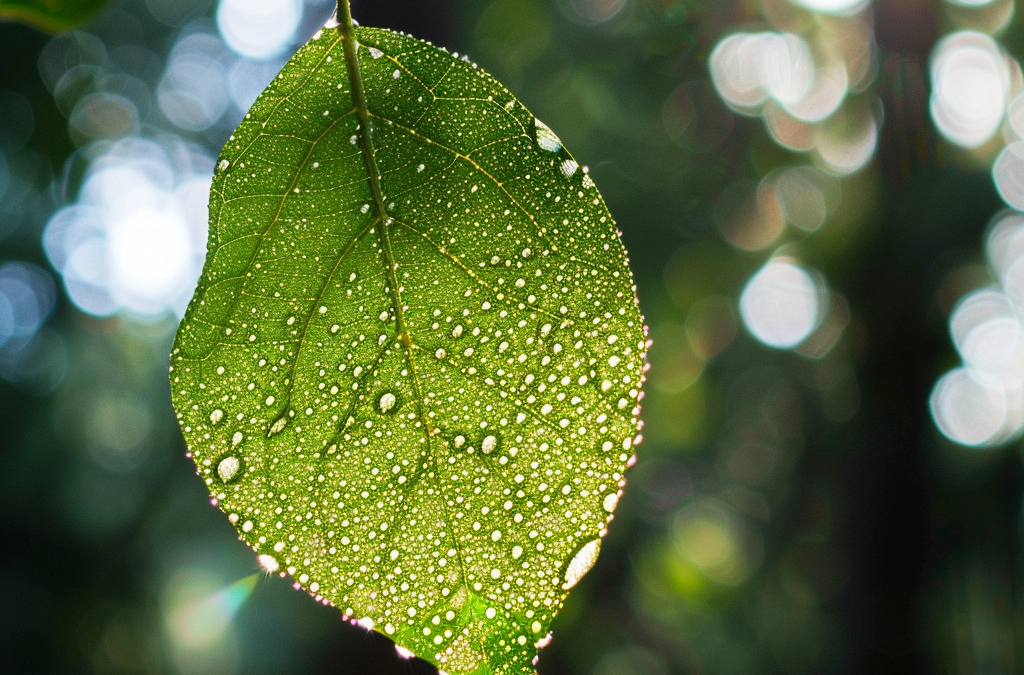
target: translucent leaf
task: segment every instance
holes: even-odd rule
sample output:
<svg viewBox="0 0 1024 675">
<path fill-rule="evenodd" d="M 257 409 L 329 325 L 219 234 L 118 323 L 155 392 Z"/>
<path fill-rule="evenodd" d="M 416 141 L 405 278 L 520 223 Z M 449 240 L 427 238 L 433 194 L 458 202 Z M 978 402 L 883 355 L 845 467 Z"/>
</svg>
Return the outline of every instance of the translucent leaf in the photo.
<svg viewBox="0 0 1024 675">
<path fill-rule="evenodd" d="M 42 30 L 54 33 L 76 27 L 84 23 L 109 2 L 109 0 L 0 0 L 0 20 L 15 20 L 22 21 Z"/>
<path fill-rule="evenodd" d="M 304 45 L 256 102 L 221 153 L 211 192 L 209 250 L 204 272 L 174 344 L 171 377 L 174 401 L 191 454 L 217 502 L 267 569 L 293 576 L 298 585 L 450 673 L 527 673 L 565 596 L 594 563 L 634 448 L 646 341 L 624 249 L 595 184 L 562 147 L 558 137 L 490 76 L 463 59 L 411 37 L 362 27 L 348 60 L 340 32 L 325 28 Z"/>
</svg>

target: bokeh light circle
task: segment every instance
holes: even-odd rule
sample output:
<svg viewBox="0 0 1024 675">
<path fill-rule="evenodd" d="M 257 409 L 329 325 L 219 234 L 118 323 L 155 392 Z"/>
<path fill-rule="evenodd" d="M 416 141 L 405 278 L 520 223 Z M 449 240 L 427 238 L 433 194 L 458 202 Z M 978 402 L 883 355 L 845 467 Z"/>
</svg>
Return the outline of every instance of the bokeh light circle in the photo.
<svg viewBox="0 0 1024 675">
<path fill-rule="evenodd" d="M 982 446 L 995 444 L 1004 441 L 1021 430 L 1021 418 L 1019 412 L 1014 411 L 1013 400 L 997 378 L 978 369 L 958 368 L 947 373 L 938 381 L 933 389 L 929 402 L 931 412 L 938 429 L 949 439 L 959 444 L 969 446 Z"/>
<path fill-rule="evenodd" d="M 770 347 L 785 349 L 795 347 L 810 335 L 818 323 L 821 314 L 820 289 L 810 274 L 802 267 L 785 259 L 778 258 L 769 262 L 751 277 L 741 295 L 739 305 L 744 324 L 753 336 Z"/>
<path fill-rule="evenodd" d="M 796 0 L 798 4 L 810 10 L 823 13 L 841 15 L 850 15 L 858 12 L 865 8 L 868 4 L 869 0 Z"/>
<path fill-rule="evenodd" d="M 951 142 L 970 148 L 980 146 L 995 134 L 1005 113 L 1011 77 L 1008 59 L 992 38 L 982 33 L 971 31 L 961 31 L 945 37 L 933 50 L 930 69 L 933 92 L 930 103 L 931 115 L 940 132 Z"/>
<path fill-rule="evenodd" d="M 118 142 L 90 166 L 77 202 L 60 209 L 50 218 L 43 236 L 44 248 L 53 266 L 62 274 L 69 297 L 84 312 L 100 316 L 124 312 L 143 317 L 172 313 L 181 316 L 195 286 L 205 255 L 206 231 L 206 205 L 213 160 L 210 156 L 193 160 L 197 165 L 207 161 L 210 167 L 175 166 L 163 148 L 151 141 L 131 137 Z M 187 154 L 188 148 L 178 148 L 181 154 Z"/>
<path fill-rule="evenodd" d="M 302 17 L 303 6 L 301 0 L 219 0 L 216 16 L 218 28 L 229 47 L 240 55 L 253 58 L 271 58 L 285 51 L 294 39 Z"/>
<path fill-rule="evenodd" d="M 993 165 L 992 172 L 994 183 L 1000 195 L 1008 205 L 1020 211 L 1024 211 L 1024 141 L 1017 141 L 1006 146 L 999 154 Z"/>
</svg>

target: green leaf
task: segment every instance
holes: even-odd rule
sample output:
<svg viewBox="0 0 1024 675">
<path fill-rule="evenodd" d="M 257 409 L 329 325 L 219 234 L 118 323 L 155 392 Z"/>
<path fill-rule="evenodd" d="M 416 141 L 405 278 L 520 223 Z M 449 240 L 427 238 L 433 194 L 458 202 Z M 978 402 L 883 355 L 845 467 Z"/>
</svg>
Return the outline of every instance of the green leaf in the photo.
<svg viewBox="0 0 1024 675">
<path fill-rule="evenodd" d="M 47 32 L 56 33 L 84 24 L 111 0 L 0 0 L 0 20 L 13 20 L 22 21 Z"/>
<path fill-rule="evenodd" d="M 595 184 L 562 147 L 559 139 L 493 78 L 466 60 L 405 35 L 360 27 L 357 47 L 338 30 L 323 29 L 301 48 L 254 105 L 222 151 L 211 190 L 208 256 L 198 290 L 179 329 L 172 355 L 172 395 L 190 451 L 215 498 L 267 569 L 293 576 L 298 585 L 450 673 L 526 673 L 568 591 L 593 564 L 633 452 L 646 344 L 625 252 Z"/>
</svg>

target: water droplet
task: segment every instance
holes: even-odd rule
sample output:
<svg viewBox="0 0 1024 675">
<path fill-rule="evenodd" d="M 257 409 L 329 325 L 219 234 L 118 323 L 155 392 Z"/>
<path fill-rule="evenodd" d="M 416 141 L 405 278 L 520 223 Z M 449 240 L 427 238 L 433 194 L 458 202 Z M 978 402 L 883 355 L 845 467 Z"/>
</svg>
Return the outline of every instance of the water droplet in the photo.
<svg viewBox="0 0 1024 675">
<path fill-rule="evenodd" d="M 570 177 L 575 174 L 579 166 L 577 162 L 571 159 L 567 159 L 561 163 L 561 169 L 563 173 L 566 177 Z"/>
<path fill-rule="evenodd" d="M 568 590 L 575 586 L 594 565 L 598 557 L 600 546 L 600 539 L 595 539 L 586 543 L 576 554 L 571 561 L 566 569 L 563 589 Z"/>
<path fill-rule="evenodd" d="M 465 443 L 465 437 L 461 435 L 457 435 L 453 440 L 454 447 L 458 448 L 462 447 Z"/>
<path fill-rule="evenodd" d="M 532 250 L 528 248 L 524 248 L 522 252 L 522 256 L 525 258 L 530 258 L 532 254 Z"/>
<path fill-rule="evenodd" d="M 417 172 L 421 172 L 425 169 L 425 165 L 424 164 L 420 164 L 417 168 Z"/>
<path fill-rule="evenodd" d="M 619 497 L 617 493 L 610 493 L 604 498 L 603 502 L 603 506 L 604 510 L 610 513 L 614 512 L 617 506 L 618 501 Z"/>
<path fill-rule="evenodd" d="M 240 459 L 234 456 L 227 456 L 220 460 L 217 467 L 217 471 L 218 475 L 223 482 L 228 483 L 240 475 L 242 465 Z"/>
<path fill-rule="evenodd" d="M 212 424 L 218 424 L 222 420 L 224 412 L 220 409 L 216 409 L 210 413 L 210 420 Z"/>
<path fill-rule="evenodd" d="M 279 433 L 287 426 L 288 422 L 288 416 L 282 416 L 276 420 L 268 430 L 268 437 L 273 436 Z"/>
<path fill-rule="evenodd" d="M 221 172 L 222 171 L 226 169 L 230 166 L 230 162 L 226 159 L 222 159 L 218 164 L 218 168 Z"/>
<path fill-rule="evenodd" d="M 495 618 L 496 614 L 496 610 L 492 607 L 488 607 L 485 612 L 485 615 L 487 619 L 491 619 Z"/>
<path fill-rule="evenodd" d="M 435 357 L 440 360 L 446 358 L 447 354 L 446 350 L 442 348 L 438 348 L 435 353 Z"/>
<path fill-rule="evenodd" d="M 375 47 L 370 47 L 369 50 L 373 59 L 378 59 L 383 56 L 383 52 Z"/>
<path fill-rule="evenodd" d="M 511 552 L 513 559 L 517 559 L 521 556 L 523 552 L 523 548 L 517 545 L 513 547 Z"/>
<path fill-rule="evenodd" d="M 561 149 L 562 145 L 560 140 L 549 127 L 538 119 L 535 119 L 536 133 L 538 145 L 543 149 L 550 152 L 557 152 Z"/>
<path fill-rule="evenodd" d="M 232 446 L 236 446 L 241 443 L 244 437 L 241 432 L 236 432 L 233 436 L 231 440 Z"/>
<path fill-rule="evenodd" d="M 462 335 L 463 330 L 463 326 L 461 325 L 456 325 L 452 331 L 452 336 L 456 338 L 457 338 Z"/>
<path fill-rule="evenodd" d="M 498 440 L 494 435 L 489 435 L 484 438 L 481 445 L 481 449 L 484 454 L 489 454 L 497 448 L 498 444 Z"/>
<path fill-rule="evenodd" d="M 273 395 L 266 397 L 266 405 L 270 406 L 274 403 L 276 399 Z"/>
<path fill-rule="evenodd" d="M 256 558 L 259 564 L 270 573 L 276 572 L 279 568 L 279 564 L 273 556 L 266 554 L 261 554 Z"/>
<path fill-rule="evenodd" d="M 397 403 L 397 398 L 392 392 L 386 392 L 379 398 L 379 407 L 381 411 L 386 413 L 394 408 Z"/>
</svg>

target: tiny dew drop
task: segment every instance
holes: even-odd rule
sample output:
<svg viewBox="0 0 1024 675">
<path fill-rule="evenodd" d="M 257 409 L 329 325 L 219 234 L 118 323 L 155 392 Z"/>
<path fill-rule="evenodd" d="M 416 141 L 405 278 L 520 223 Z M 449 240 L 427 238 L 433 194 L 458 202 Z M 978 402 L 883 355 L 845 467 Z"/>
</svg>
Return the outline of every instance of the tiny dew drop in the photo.
<svg viewBox="0 0 1024 675">
<path fill-rule="evenodd" d="M 245 436 L 240 432 L 236 432 L 233 436 L 231 440 L 232 446 L 236 446 L 240 444 Z"/>
<path fill-rule="evenodd" d="M 223 482 L 228 483 L 232 482 L 236 479 L 241 476 L 242 470 L 242 463 L 240 458 L 230 455 L 223 458 L 218 462 L 217 469 L 217 473 L 219 477 Z"/>
<path fill-rule="evenodd" d="M 489 454 L 495 450 L 498 445 L 498 438 L 492 435 L 487 435 L 483 440 L 481 444 L 481 451 L 485 454 Z"/>
<path fill-rule="evenodd" d="M 216 409 L 210 413 L 210 420 L 212 424 L 218 424 L 222 420 L 224 412 L 220 409 Z"/>
<path fill-rule="evenodd" d="M 390 392 L 387 392 L 382 394 L 379 400 L 378 404 L 381 412 L 387 413 L 396 407 L 397 401 L 396 395 Z"/>
<path fill-rule="evenodd" d="M 258 563 L 269 573 L 277 572 L 279 568 L 279 563 L 273 556 L 266 554 L 262 554 L 257 557 Z"/>
<path fill-rule="evenodd" d="M 440 348 L 435 351 L 435 356 L 438 360 L 442 360 L 447 357 L 447 353 L 445 349 Z"/>
</svg>

